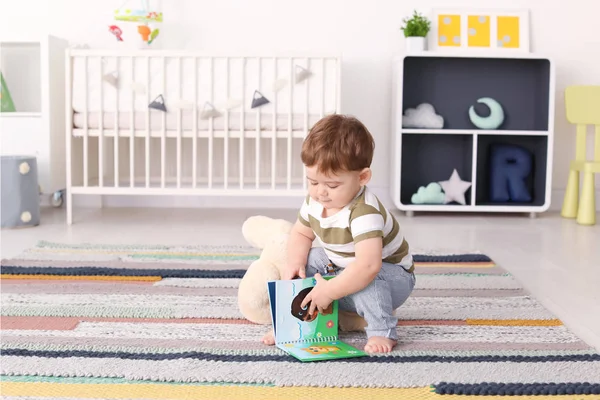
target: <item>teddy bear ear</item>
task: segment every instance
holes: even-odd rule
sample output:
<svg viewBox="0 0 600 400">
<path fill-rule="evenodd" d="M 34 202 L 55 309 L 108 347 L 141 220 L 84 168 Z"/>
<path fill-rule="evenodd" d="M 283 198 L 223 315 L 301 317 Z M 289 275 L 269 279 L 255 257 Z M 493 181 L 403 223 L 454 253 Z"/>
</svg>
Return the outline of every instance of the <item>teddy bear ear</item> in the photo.
<svg viewBox="0 0 600 400">
<path fill-rule="evenodd" d="M 293 223 L 289 221 L 281 219 L 275 219 L 265 216 L 259 215 L 250 217 L 242 224 L 242 233 L 247 242 L 254 247 L 259 249 L 263 249 L 268 241 L 282 233 L 286 234 L 290 232 L 293 226 Z"/>
</svg>

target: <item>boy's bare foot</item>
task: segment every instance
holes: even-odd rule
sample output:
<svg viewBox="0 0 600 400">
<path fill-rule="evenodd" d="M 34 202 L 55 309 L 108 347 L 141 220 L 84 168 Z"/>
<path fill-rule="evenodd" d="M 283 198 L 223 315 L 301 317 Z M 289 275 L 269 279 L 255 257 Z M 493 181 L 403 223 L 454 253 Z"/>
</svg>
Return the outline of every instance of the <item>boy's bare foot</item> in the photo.
<svg viewBox="0 0 600 400">
<path fill-rule="evenodd" d="M 385 337 L 373 336 L 368 339 L 367 343 L 363 349 L 368 353 L 384 353 L 391 352 L 394 347 L 397 343 L 397 341 Z"/>
<path fill-rule="evenodd" d="M 274 335 L 272 330 L 270 330 L 263 336 L 262 340 L 264 344 L 269 345 L 273 345 L 275 344 L 275 340 Z"/>
</svg>

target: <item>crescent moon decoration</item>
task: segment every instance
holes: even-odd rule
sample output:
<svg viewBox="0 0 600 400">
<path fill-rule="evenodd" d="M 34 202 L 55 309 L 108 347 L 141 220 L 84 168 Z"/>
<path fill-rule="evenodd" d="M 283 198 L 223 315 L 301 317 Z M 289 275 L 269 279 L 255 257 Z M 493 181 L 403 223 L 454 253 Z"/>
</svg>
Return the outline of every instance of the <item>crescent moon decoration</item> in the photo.
<svg viewBox="0 0 600 400">
<path fill-rule="evenodd" d="M 490 115 L 487 117 L 482 117 L 478 115 L 475 111 L 474 106 L 469 107 L 469 116 L 472 123 L 477 127 L 481 129 L 496 129 L 503 123 L 504 119 L 504 112 L 502 107 L 497 101 L 493 99 L 488 97 L 484 97 L 477 100 L 477 102 L 485 104 L 489 107 L 490 111 Z"/>
</svg>

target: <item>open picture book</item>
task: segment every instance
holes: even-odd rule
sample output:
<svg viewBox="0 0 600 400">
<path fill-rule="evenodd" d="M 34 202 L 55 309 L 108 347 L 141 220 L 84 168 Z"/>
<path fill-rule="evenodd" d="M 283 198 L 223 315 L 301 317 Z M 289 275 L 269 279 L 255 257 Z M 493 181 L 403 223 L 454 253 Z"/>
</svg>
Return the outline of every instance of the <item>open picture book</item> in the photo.
<svg viewBox="0 0 600 400">
<path fill-rule="evenodd" d="M 312 315 L 308 315 L 308 304 L 303 310 L 301 304 L 305 297 L 316 284 L 316 280 L 311 278 L 303 279 L 268 281 L 268 288 L 273 326 L 276 346 L 302 361 L 316 361 L 366 356 L 365 352 L 340 341 L 338 337 L 338 301 L 334 301 L 322 314 L 316 312 Z"/>
</svg>

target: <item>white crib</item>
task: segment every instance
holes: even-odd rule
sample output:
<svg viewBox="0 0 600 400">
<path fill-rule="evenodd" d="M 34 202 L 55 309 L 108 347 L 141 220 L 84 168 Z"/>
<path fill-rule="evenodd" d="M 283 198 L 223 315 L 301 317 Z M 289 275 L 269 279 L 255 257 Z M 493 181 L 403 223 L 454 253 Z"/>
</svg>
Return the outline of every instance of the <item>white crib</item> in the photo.
<svg viewBox="0 0 600 400">
<path fill-rule="evenodd" d="M 300 146 L 311 126 L 325 115 L 340 112 L 341 58 L 333 55 L 239 56 L 202 54 L 197 52 L 148 50 L 130 52 L 71 49 L 67 54 L 67 187 L 66 191 L 67 223 L 72 224 L 73 195 L 107 195 L 302 196 L 307 188 L 300 156 Z M 161 95 L 166 112 L 147 106 Z M 251 106 L 262 98 L 267 98 L 268 103 L 255 107 Z"/>
</svg>

